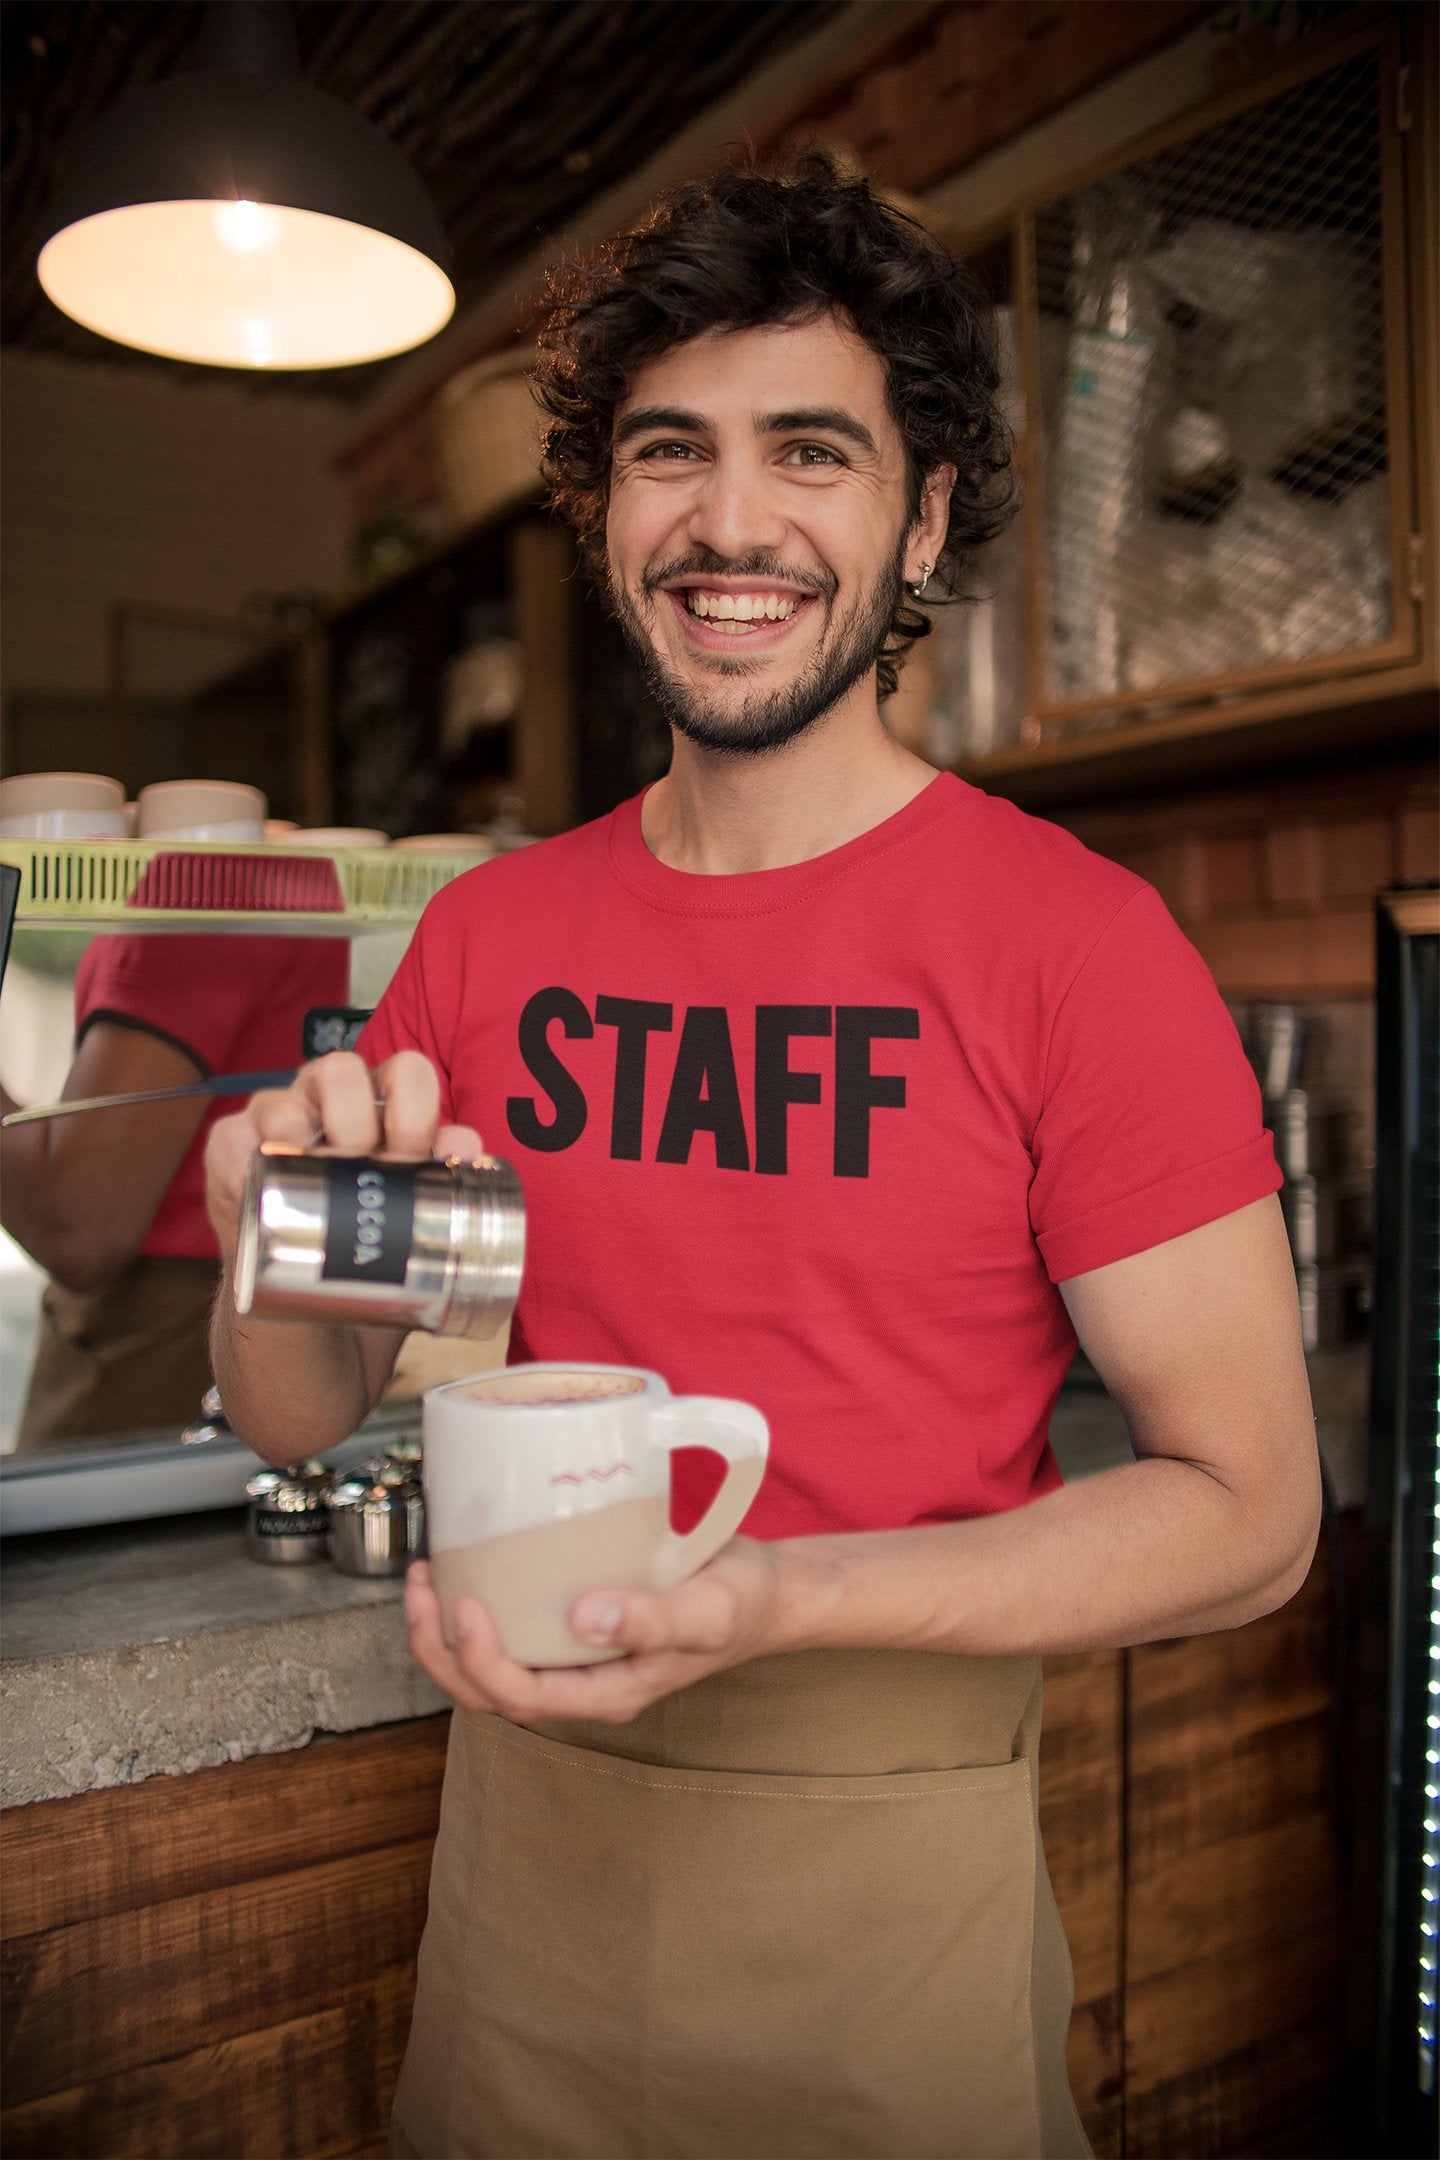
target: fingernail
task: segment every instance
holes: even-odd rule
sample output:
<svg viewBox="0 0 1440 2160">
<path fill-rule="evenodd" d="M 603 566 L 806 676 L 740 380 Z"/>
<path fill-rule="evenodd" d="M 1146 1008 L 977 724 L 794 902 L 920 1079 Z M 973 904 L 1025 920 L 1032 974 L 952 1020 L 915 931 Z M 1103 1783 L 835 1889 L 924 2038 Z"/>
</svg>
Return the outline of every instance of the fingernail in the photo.
<svg viewBox="0 0 1440 2160">
<path fill-rule="evenodd" d="M 592 1641 L 603 1642 L 612 1640 L 619 1628 L 624 1616 L 623 1605 L 615 1599 L 584 1604 L 578 1607 L 574 1623 L 577 1634 Z"/>
<path fill-rule="evenodd" d="M 454 1630 L 457 1638 L 464 1639 L 472 1635 L 475 1627 L 475 1617 L 472 1602 L 466 1599 L 460 1599 L 454 1608 Z"/>
<path fill-rule="evenodd" d="M 426 1562 L 417 1560 L 411 1563 L 407 1572 L 407 1582 L 412 1585 L 427 1585 L 430 1580 L 430 1571 Z"/>
</svg>

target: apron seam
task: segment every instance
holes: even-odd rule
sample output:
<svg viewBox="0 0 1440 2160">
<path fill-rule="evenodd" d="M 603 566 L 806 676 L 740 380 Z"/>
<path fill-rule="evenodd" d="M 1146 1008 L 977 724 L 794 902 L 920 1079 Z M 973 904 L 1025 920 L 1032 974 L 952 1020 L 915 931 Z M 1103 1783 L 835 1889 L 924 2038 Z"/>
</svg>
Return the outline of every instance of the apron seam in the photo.
<svg viewBox="0 0 1440 2160">
<path fill-rule="evenodd" d="M 465 1953 L 459 1996 L 462 2018 L 471 1997 L 471 1982 L 477 1942 L 477 1931 L 468 1923 L 475 1909 L 479 1879 L 485 1867 L 486 1857 L 483 1833 L 490 1787 L 503 1733 L 499 1728 L 492 1732 L 476 1808 L 473 1829 L 475 1859 L 468 1878 L 464 1911 L 466 1916 Z M 447 2151 L 458 2151 L 455 2119 L 460 2106 L 462 2081 L 458 2076 L 450 2080 L 449 2104 L 445 2114 L 445 2134 Z M 461 1744 L 468 1750 L 471 1733 L 484 1733 L 478 1724 L 461 1726 Z M 469 1786 L 468 1773 L 464 1785 Z"/>
<path fill-rule="evenodd" d="M 772 1801 L 794 1801 L 825 1804 L 874 1804 L 935 1801 L 963 1798 L 972 1793 L 1005 1790 L 1007 1779 L 996 1776 L 942 1792 L 847 1794 L 754 1791 L 747 1789 L 670 1782 L 667 1773 L 661 1768 L 662 1791 Z M 657 1779 L 638 1777 L 561 1757 L 537 1755 L 536 1759 L 555 1767 L 609 1779 L 645 1789 L 656 1789 Z"/>
<path fill-rule="evenodd" d="M 1043 2156 L 1045 2148 L 1046 2111 L 1042 2099 L 1039 2035 L 1036 2028 L 1035 1963 L 1037 1944 L 1038 1854 L 1037 1790 L 1029 1758 L 1023 1755 L 1018 1759 L 1024 1762 L 1030 1832 L 1027 1842 L 1028 1865 L 1027 1870 L 1028 1894 L 1026 1902 L 1029 1920 L 1024 1969 L 1024 1991 L 1035 2152 Z"/>
</svg>

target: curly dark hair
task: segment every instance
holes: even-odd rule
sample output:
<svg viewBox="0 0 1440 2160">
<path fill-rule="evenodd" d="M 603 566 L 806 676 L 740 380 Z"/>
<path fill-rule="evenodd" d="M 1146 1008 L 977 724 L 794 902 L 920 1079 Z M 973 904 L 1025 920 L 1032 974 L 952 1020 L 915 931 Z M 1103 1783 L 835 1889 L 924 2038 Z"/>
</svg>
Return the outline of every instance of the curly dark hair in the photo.
<svg viewBox="0 0 1440 2160">
<path fill-rule="evenodd" d="M 1003 529 L 1013 502 L 1010 434 L 998 404 L 999 365 L 992 306 L 972 275 L 917 220 L 877 195 L 866 180 L 846 175 L 827 154 L 811 150 L 774 178 L 754 170 L 729 172 L 683 186 L 661 198 L 647 222 L 551 274 L 547 288 L 548 316 L 539 338 L 533 389 L 545 415 L 544 468 L 555 506 L 576 531 L 588 567 L 602 576 L 614 415 L 640 369 L 657 356 L 709 330 L 806 323 L 831 312 L 848 321 L 885 365 L 888 403 L 906 449 L 910 516 L 918 514 L 925 476 L 944 462 L 956 467 L 947 534 L 935 572 L 942 597 L 961 596 L 965 570 L 976 549 Z M 930 619 L 906 595 L 896 609 L 878 665 L 880 695 L 891 695 L 908 645 L 930 631 Z"/>
</svg>

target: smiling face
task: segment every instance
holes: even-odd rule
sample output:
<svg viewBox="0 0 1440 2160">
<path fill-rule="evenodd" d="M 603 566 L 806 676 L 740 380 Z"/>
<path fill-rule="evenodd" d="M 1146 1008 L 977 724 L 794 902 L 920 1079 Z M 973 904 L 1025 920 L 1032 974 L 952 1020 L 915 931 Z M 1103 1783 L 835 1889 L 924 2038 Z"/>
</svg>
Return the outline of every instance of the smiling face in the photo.
<svg viewBox="0 0 1440 2160">
<path fill-rule="evenodd" d="M 932 528 L 946 514 L 932 493 L 912 528 L 903 444 L 886 402 L 883 364 L 867 344 L 832 316 L 811 323 L 709 332 L 676 347 L 640 370 L 616 417 L 606 540 L 610 590 L 619 621 L 671 723 L 706 749 L 746 755 L 779 748 L 855 692 L 874 704 L 873 668 L 899 602 L 901 581 L 918 577 L 920 561 L 938 555 Z"/>
</svg>

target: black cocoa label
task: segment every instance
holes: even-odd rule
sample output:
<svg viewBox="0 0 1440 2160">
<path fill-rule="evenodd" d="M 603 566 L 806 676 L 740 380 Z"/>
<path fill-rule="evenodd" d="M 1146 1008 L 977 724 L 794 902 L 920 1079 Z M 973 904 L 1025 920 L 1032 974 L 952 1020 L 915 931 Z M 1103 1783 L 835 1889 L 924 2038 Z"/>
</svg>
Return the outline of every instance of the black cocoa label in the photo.
<svg viewBox="0 0 1440 2160">
<path fill-rule="evenodd" d="M 366 1158 L 351 1159 L 337 1158 L 327 1164 L 328 1216 L 322 1278 L 331 1280 L 368 1281 L 403 1285 L 412 1240 L 415 1172 L 413 1166 L 382 1164 Z"/>
</svg>

